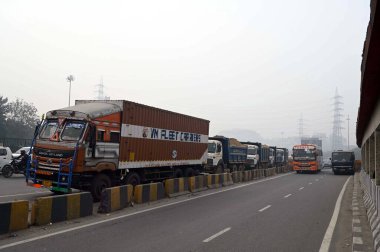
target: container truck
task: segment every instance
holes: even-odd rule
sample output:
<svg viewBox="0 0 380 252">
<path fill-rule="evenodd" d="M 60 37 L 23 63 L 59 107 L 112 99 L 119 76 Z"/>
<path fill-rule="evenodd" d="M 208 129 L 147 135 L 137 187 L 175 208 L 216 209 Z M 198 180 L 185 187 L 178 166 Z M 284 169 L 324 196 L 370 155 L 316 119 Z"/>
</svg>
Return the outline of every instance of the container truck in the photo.
<svg viewBox="0 0 380 252">
<path fill-rule="evenodd" d="M 208 144 L 208 153 L 207 166 L 206 171 L 212 173 L 222 173 L 228 171 L 242 171 L 245 169 L 245 165 L 247 161 L 247 154 L 248 148 L 235 139 L 222 136 L 215 136 L 213 137 L 209 137 Z"/>
<path fill-rule="evenodd" d="M 27 184 L 36 187 L 44 187 L 56 192 L 70 192 L 72 188 L 90 190 L 95 200 L 99 199 L 103 189 L 112 186 L 122 184 L 131 184 L 135 185 L 144 182 L 155 181 L 173 177 L 192 176 L 202 172 L 207 162 L 207 147 L 209 128 L 209 121 L 124 100 L 110 100 L 106 101 L 92 100 L 78 100 L 74 106 L 53 110 L 46 113 L 46 117 L 36 131 L 33 143 L 33 160 L 27 170 Z"/>
</svg>

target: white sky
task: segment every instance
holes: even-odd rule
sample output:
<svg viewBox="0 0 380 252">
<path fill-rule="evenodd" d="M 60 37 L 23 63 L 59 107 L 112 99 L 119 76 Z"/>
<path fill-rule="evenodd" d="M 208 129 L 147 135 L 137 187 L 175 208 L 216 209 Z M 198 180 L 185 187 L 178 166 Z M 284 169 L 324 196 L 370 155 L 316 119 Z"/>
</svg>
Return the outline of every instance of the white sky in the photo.
<svg viewBox="0 0 380 252">
<path fill-rule="evenodd" d="M 0 8 L 0 94 L 12 100 L 18 97 L 34 104 L 41 113 L 68 105 L 68 84 L 64 78 L 71 73 L 77 78 L 72 85 L 72 104 L 75 99 L 93 99 L 96 95 L 95 91 L 102 75 L 105 88 L 105 94 L 113 99 L 125 99 L 203 118 L 210 120 L 210 136 L 227 129 L 246 129 L 255 130 L 264 137 L 293 136 L 298 134 L 298 120 L 303 112 L 306 134 L 321 133 L 331 134 L 332 128 L 332 99 L 336 86 L 344 99 L 344 115 L 350 114 L 350 138 L 355 139 L 355 125 L 359 100 L 361 55 L 370 13 L 369 0 L 326 0 L 312 1 L 298 0 L 196 1 L 156 1 L 57 1 L 1 0 Z"/>
</svg>

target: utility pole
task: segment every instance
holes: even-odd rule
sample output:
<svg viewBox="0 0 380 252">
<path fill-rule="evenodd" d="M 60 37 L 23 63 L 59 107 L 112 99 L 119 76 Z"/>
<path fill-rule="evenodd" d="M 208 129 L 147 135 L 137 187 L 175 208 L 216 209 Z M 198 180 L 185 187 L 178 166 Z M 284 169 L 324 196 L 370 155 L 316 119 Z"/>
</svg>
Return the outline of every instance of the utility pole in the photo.
<svg viewBox="0 0 380 252">
<path fill-rule="evenodd" d="M 74 81 L 74 77 L 73 75 L 69 75 L 69 77 L 68 75 L 66 79 L 69 83 L 69 100 L 68 105 L 70 108 L 71 93 L 71 82 Z"/>
<path fill-rule="evenodd" d="M 346 150 L 349 150 L 349 123 L 350 119 L 348 114 L 346 121 L 347 120 L 348 121 L 347 126 L 348 131 L 347 132 L 347 143 L 348 149 Z"/>
</svg>

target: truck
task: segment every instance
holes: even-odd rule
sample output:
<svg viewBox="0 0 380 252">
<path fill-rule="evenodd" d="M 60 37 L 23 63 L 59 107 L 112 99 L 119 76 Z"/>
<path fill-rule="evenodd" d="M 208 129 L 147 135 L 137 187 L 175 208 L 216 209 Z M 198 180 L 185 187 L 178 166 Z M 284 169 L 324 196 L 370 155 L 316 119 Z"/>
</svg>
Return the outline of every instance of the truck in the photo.
<svg viewBox="0 0 380 252">
<path fill-rule="evenodd" d="M 269 168 L 276 167 L 276 146 L 270 146 L 269 149 Z"/>
<path fill-rule="evenodd" d="M 99 199 L 104 188 L 122 184 L 130 184 L 135 185 L 146 182 L 162 180 L 168 178 L 187 176 L 193 176 L 203 172 L 207 161 L 207 147 L 210 121 L 124 100 L 77 100 L 74 106 L 49 111 L 37 129 L 33 141 L 33 158 L 27 168 L 27 184 L 38 188 L 43 187 L 57 193 L 69 193 L 73 189 L 90 190 L 95 201 Z"/>
<path fill-rule="evenodd" d="M 209 137 L 208 144 L 208 153 L 207 166 L 205 170 L 210 173 L 222 173 L 228 171 L 241 171 L 245 170 L 245 165 L 247 161 L 247 156 L 248 148 L 235 139 L 222 136 L 215 136 L 213 137 Z"/>
<path fill-rule="evenodd" d="M 355 172 L 355 155 L 353 151 L 349 151 L 337 150 L 339 151 L 334 151 L 332 152 L 331 161 L 331 166 L 334 173 L 336 175 L 342 172 L 353 175 Z"/>
<path fill-rule="evenodd" d="M 276 150 L 276 166 L 282 167 L 280 166 L 286 166 L 288 163 L 288 149 L 284 148 L 281 148 L 277 147 Z"/>
<path fill-rule="evenodd" d="M 246 145 L 249 152 L 249 148 L 254 149 L 255 146 L 257 149 L 257 155 L 252 155 L 251 158 L 249 154 L 247 157 L 248 169 L 256 168 L 259 169 L 264 169 L 268 168 L 269 162 L 269 153 L 270 151 L 269 146 L 258 142 L 252 142 L 246 141 L 248 142 L 242 142 L 242 144 Z M 257 164 L 256 165 L 253 163 L 257 162 Z M 253 166 L 250 164 L 254 164 Z"/>
<path fill-rule="evenodd" d="M 310 172 L 316 173 L 319 172 L 322 168 L 322 164 L 323 158 L 322 151 L 317 145 L 313 144 L 298 144 L 293 147 L 293 155 L 292 153 L 293 161 L 293 171 L 294 169 L 297 173 Z"/>
</svg>

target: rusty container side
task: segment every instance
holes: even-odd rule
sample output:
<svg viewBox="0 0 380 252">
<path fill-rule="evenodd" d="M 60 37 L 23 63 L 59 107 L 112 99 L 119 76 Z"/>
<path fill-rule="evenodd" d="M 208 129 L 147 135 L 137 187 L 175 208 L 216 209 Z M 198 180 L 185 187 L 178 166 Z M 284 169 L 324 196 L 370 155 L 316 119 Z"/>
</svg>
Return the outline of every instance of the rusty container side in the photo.
<svg viewBox="0 0 380 252">
<path fill-rule="evenodd" d="M 204 157 L 205 152 L 207 152 L 207 138 L 209 131 L 209 121 L 202 119 L 160 109 L 124 100 L 122 121 L 123 127 L 134 127 L 129 131 L 125 131 L 124 135 L 122 134 L 120 145 L 120 162 L 127 162 L 158 161 L 176 161 L 177 163 L 172 165 L 181 165 L 177 161 L 185 161 L 181 164 L 186 164 L 186 160 L 199 160 Z M 161 134 L 155 138 L 151 138 L 153 129 L 163 129 L 168 133 L 177 134 L 175 140 L 167 139 L 163 139 Z M 182 134 L 193 134 L 195 141 L 180 141 Z M 197 137 L 202 136 L 202 140 L 195 137 L 197 134 Z"/>
</svg>

